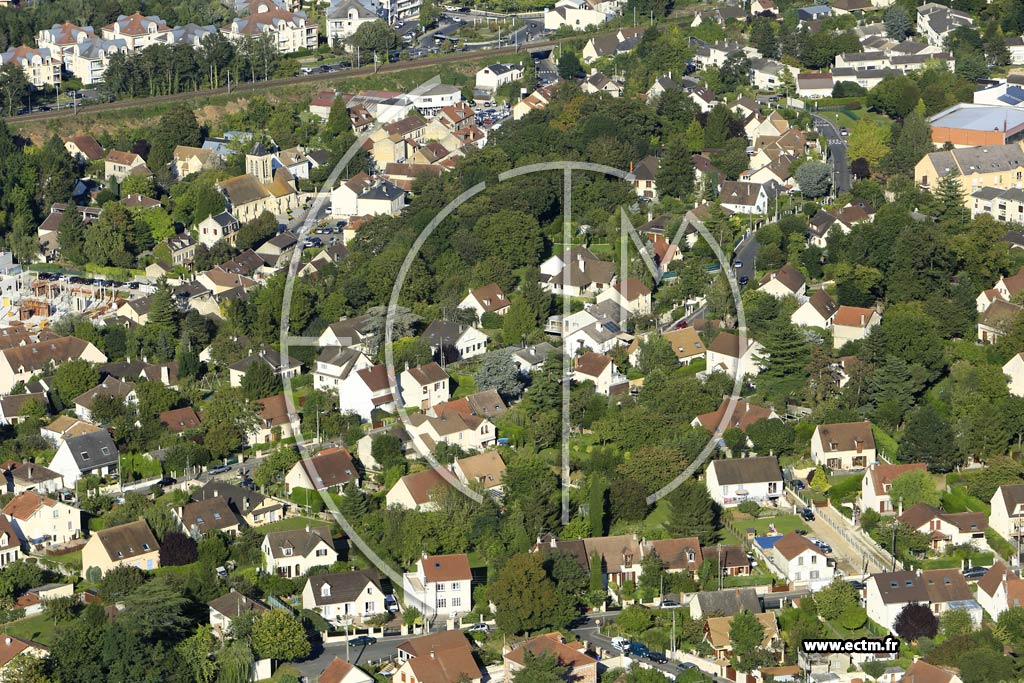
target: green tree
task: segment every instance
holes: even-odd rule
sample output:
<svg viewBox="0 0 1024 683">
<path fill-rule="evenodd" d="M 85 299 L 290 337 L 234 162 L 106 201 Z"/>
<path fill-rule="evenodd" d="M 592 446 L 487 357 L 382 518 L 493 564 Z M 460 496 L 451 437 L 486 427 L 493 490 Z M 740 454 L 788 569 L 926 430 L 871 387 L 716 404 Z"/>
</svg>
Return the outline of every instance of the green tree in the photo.
<svg viewBox="0 0 1024 683">
<path fill-rule="evenodd" d="M 916 84 L 909 78 L 902 75 L 886 77 L 868 93 L 868 106 L 873 109 L 893 118 L 902 119 L 912 112 L 920 98 L 920 92 Z"/>
<path fill-rule="evenodd" d="M 518 398 L 523 392 L 523 382 L 516 365 L 509 350 L 504 349 L 487 354 L 474 376 L 475 383 L 478 390 L 495 389 L 506 400 L 512 400 Z"/>
<path fill-rule="evenodd" d="M 576 53 L 572 51 L 566 51 L 561 54 L 558 60 L 557 68 L 559 77 L 565 80 L 570 80 L 576 78 L 578 74 L 582 72 L 582 65 Z"/>
<path fill-rule="evenodd" d="M 931 403 L 925 403 L 909 413 L 906 426 L 900 444 L 900 459 L 906 462 L 925 462 L 933 472 L 950 472 L 963 460 L 957 450 L 955 436 L 951 425 Z"/>
<path fill-rule="evenodd" d="M 419 13 L 419 22 L 421 29 L 425 30 L 435 25 L 440 14 L 440 10 L 437 6 L 434 0 L 424 0 L 421 5 Z"/>
<path fill-rule="evenodd" d="M 596 473 L 590 478 L 589 507 L 588 514 L 591 537 L 600 537 L 605 535 L 605 524 L 608 489 L 608 482 L 602 474 Z"/>
<path fill-rule="evenodd" d="M 967 216 L 964 204 L 965 195 L 958 170 L 954 169 L 939 179 L 935 194 L 939 204 L 939 216 L 944 219 L 962 223 L 966 221 Z"/>
<path fill-rule="evenodd" d="M 894 40 L 899 41 L 903 41 L 913 32 L 914 26 L 905 9 L 900 4 L 894 4 L 885 11 L 883 19 L 887 35 Z"/>
<path fill-rule="evenodd" d="M 665 528 L 672 537 L 697 537 L 702 545 L 714 544 L 718 537 L 718 511 L 706 488 L 701 482 L 694 479 L 687 479 L 668 496 L 669 506 L 669 513 L 665 523 Z"/>
<path fill-rule="evenodd" d="M 559 508 L 557 485 L 557 479 L 544 459 L 538 455 L 518 455 L 508 463 L 503 481 L 507 504 L 517 504 L 524 515 L 528 537 L 535 538 L 542 529 L 551 529 L 556 527 Z"/>
<path fill-rule="evenodd" d="M 14 116 L 16 110 L 28 96 L 30 85 L 24 72 L 16 62 L 9 61 L 0 67 L 0 91 L 8 116 Z"/>
<path fill-rule="evenodd" d="M 839 619 L 842 614 L 853 607 L 859 606 L 860 602 L 858 594 L 851 584 L 844 580 L 836 579 L 830 584 L 816 593 L 814 597 L 818 612 L 825 620 L 832 621 Z"/>
<path fill-rule="evenodd" d="M 900 127 L 898 125 L 898 132 L 891 135 L 893 141 L 890 152 L 883 161 L 883 166 L 890 172 L 911 175 L 916 164 L 926 154 L 934 150 L 930 127 L 923 117 L 914 111 L 907 116 Z"/>
<path fill-rule="evenodd" d="M 554 653 L 548 652 L 541 652 L 538 656 L 531 652 L 526 652 L 523 666 L 514 673 L 512 677 L 513 683 L 562 683 L 569 669 L 568 666 L 560 665 L 558 657 Z"/>
<path fill-rule="evenodd" d="M 800 165 L 795 172 L 794 177 L 800 187 L 801 193 L 809 197 L 816 198 L 826 195 L 830 190 L 832 183 L 832 166 L 822 162 L 810 160 Z"/>
<path fill-rule="evenodd" d="M 890 128 L 866 117 L 862 117 L 851 125 L 849 131 L 847 155 L 850 159 L 864 158 L 872 168 L 876 168 L 881 161 L 890 152 Z"/>
<path fill-rule="evenodd" d="M 923 503 L 934 506 L 938 506 L 940 498 L 933 479 L 929 472 L 918 470 L 912 470 L 893 479 L 889 492 L 889 496 L 895 506 L 902 504 L 903 508 L 907 509 L 919 503 Z"/>
<path fill-rule="evenodd" d="M 493 582 L 487 589 L 488 598 L 497 608 L 496 617 L 499 628 L 510 634 L 520 634 L 538 631 L 543 628 L 563 628 L 575 615 L 571 604 L 557 591 L 554 583 L 544 570 L 541 554 L 523 553 L 512 556 L 498 572 Z"/>
<path fill-rule="evenodd" d="M 55 370 L 53 383 L 55 392 L 62 406 L 71 406 L 73 399 L 95 386 L 99 383 L 99 373 L 92 364 L 84 360 L 76 360 L 63 363 Z"/>
<path fill-rule="evenodd" d="M 753 670 L 763 658 L 760 654 L 765 636 L 765 631 L 764 627 L 754 614 L 747 610 L 744 610 L 733 616 L 730 624 L 729 637 L 732 647 L 731 663 L 737 671 L 744 672 Z"/>
<path fill-rule="evenodd" d="M 512 300 L 510 308 L 502 318 L 502 337 L 508 343 L 513 345 L 520 344 L 534 335 L 537 330 L 538 321 L 535 313 L 530 304 L 519 296 Z"/>
<path fill-rule="evenodd" d="M 246 399 L 254 401 L 281 393 L 283 386 L 281 378 L 277 375 L 269 364 L 261 359 L 255 359 L 246 370 L 241 381 L 241 390 Z"/>
<path fill-rule="evenodd" d="M 695 178 L 695 169 L 692 158 L 691 143 L 686 134 L 680 134 L 670 137 L 661 156 L 658 171 L 658 189 L 662 194 L 682 199 L 691 196 L 694 190 Z"/>
<path fill-rule="evenodd" d="M 912 603 L 905 606 L 898 614 L 893 625 L 893 630 L 902 638 L 911 642 L 916 641 L 923 637 L 934 638 L 938 630 L 938 619 L 927 604 Z"/>
<path fill-rule="evenodd" d="M 657 370 L 671 371 L 677 368 L 679 363 L 670 343 L 661 334 L 652 334 L 638 344 L 638 355 L 637 368 L 642 374 L 647 375 Z"/>
<path fill-rule="evenodd" d="M 776 24 L 775 20 L 769 17 L 758 16 L 754 18 L 750 25 L 749 34 L 750 43 L 760 52 L 763 57 L 771 59 L 776 59 L 779 55 L 779 43 L 776 28 Z"/>
<path fill-rule="evenodd" d="M 349 43 L 353 48 L 358 48 L 367 54 L 379 55 L 381 61 L 387 61 L 388 52 L 398 47 L 400 41 L 398 35 L 388 23 L 382 20 L 378 20 L 361 24 L 353 35 L 348 38 Z"/>
<path fill-rule="evenodd" d="M 62 214 L 58 229 L 58 241 L 62 258 L 77 266 L 83 266 L 87 261 L 85 250 L 85 226 L 80 212 L 75 208 L 70 208 Z"/>
<path fill-rule="evenodd" d="M 301 623 L 285 610 L 273 609 L 262 613 L 254 620 L 251 638 L 253 650 L 258 657 L 275 660 L 294 661 L 308 656 L 311 650 L 310 642 Z"/>
</svg>

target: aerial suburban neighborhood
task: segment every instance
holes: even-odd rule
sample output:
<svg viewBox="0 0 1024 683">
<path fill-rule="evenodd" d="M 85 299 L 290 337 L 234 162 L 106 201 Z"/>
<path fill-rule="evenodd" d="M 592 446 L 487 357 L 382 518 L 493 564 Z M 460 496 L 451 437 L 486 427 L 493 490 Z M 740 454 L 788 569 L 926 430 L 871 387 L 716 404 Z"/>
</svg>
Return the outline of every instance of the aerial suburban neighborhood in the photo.
<svg viewBox="0 0 1024 683">
<path fill-rule="evenodd" d="M 1024 0 L 949 3 L 839 0 L 808 6 L 776 0 L 479 0 L 449 7 L 430 0 L 241 0 L 187 3 L 0 0 L 0 624 L 0 683 L 798 683 L 983 683 L 1024 678 Z"/>
</svg>

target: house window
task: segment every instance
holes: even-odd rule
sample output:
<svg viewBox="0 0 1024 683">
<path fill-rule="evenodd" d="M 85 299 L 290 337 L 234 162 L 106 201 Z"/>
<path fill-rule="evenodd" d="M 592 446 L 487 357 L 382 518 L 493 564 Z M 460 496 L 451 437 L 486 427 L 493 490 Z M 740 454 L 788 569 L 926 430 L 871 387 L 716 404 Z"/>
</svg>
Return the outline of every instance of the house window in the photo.
<svg viewBox="0 0 1024 683">
<path fill-rule="evenodd" d="M 323 557 L 327 556 L 328 552 L 326 548 L 319 548 L 321 549 L 317 549 L 315 553 L 316 557 Z"/>
<path fill-rule="evenodd" d="M 443 583 L 438 583 L 436 589 L 436 591 L 441 592 L 445 590 L 445 584 Z"/>
<path fill-rule="evenodd" d="M 293 556 L 292 555 L 292 549 L 290 548 L 284 548 L 283 551 L 283 555 L 287 557 Z"/>
<path fill-rule="evenodd" d="M 462 598 L 456 597 L 452 599 L 452 607 L 454 608 L 461 607 L 461 599 Z"/>
<path fill-rule="evenodd" d="M 451 585 L 451 590 L 456 591 L 460 590 L 459 589 L 459 583 L 454 581 Z"/>
<path fill-rule="evenodd" d="M 439 609 L 446 608 L 447 606 L 447 602 L 446 598 L 438 598 L 436 601 L 436 608 Z"/>
</svg>

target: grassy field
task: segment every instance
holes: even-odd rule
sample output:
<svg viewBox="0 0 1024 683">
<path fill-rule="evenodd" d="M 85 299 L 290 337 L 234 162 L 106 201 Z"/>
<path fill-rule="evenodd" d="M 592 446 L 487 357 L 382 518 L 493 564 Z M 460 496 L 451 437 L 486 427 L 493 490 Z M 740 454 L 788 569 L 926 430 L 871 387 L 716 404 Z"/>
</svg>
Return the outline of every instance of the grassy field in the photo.
<svg viewBox="0 0 1024 683">
<path fill-rule="evenodd" d="M 972 511 L 990 513 L 990 505 L 969 494 L 964 486 L 953 486 L 951 492 L 943 493 L 941 499 L 944 510 L 951 513 Z"/>
<path fill-rule="evenodd" d="M 474 378 L 471 374 L 457 374 L 453 372 L 451 375 L 456 384 L 456 388 L 451 397 L 453 400 L 467 396 L 476 392 L 476 386 Z"/>
<path fill-rule="evenodd" d="M 42 614 L 31 617 L 7 624 L 5 628 L 7 634 L 26 640 L 31 640 L 49 646 L 54 642 L 56 635 L 56 626 L 53 620 Z"/>
<path fill-rule="evenodd" d="M 265 525 L 259 526 L 258 530 L 263 533 L 267 533 L 275 531 L 283 531 L 303 529 L 306 525 L 315 526 L 330 525 L 330 523 L 321 520 L 304 517 L 292 517 Z"/>
<path fill-rule="evenodd" d="M 829 497 L 834 503 L 851 502 L 855 500 L 861 489 L 861 483 L 864 475 L 862 473 L 833 478 L 831 487 L 828 492 Z"/>
<path fill-rule="evenodd" d="M 661 498 L 642 523 L 641 535 L 647 538 L 660 538 L 666 536 L 663 526 L 669 515 L 670 507 L 667 498 Z M 621 521 L 615 523 L 609 531 L 609 535 L 619 535 L 631 533 L 635 530 L 635 523 Z"/>
<path fill-rule="evenodd" d="M 800 516 L 787 514 L 756 519 L 740 519 L 732 518 L 733 525 L 742 533 L 748 528 L 753 528 L 758 536 L 768 535 L 770 525 L 774 525 L 775 530 L 779 535 L 799 530 L 810 530 Z"/>
</svg>

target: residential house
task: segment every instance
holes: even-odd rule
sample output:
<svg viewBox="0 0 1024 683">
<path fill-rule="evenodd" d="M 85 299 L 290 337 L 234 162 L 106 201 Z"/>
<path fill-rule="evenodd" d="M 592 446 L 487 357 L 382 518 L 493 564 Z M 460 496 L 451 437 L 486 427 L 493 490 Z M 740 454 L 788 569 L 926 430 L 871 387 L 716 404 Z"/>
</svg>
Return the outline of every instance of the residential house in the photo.
<svg viewBox="0 0 1024 683">
<path fill-rule="evenodd" d="M 876 447 L 871 423 L 866 421 L 824 424 L 816 426 L 811 441 L 811 458 L 817 465 L 823 465 L 833 471 L 866 469 L 876 462 Z"/>
<path fill-rule="evenodd" d="M 222 640 L 230 636 L 232 632 L 231 627 L 233 620 L 244 615 L 252 613 L 258 615 L 270 609 L 264 603 L 248 597 L 232 588 L 228 593 L 208 603 L 209 611 L 209 620 L 215 636 Z"/>
<path fill-rule="evenodd" d="M 50 412 L 50 404 L 47 394 L 43 392 L 34 392 L 0 397 L 0 424 L 9 425 L 15 425 L 25 420 L 26 415 L 34 412 L 37 406 L 42 408 L 44 414 Z"/>
<path fill-rule="evenodd" d="M 598 26 L 606 21 L 610 17 L 606 12 L 593 9 L 585 0 L 573 1 L 559 0 L 554 9 L 544 8 L 544 31 L 556 31 L 564 26 L 580 32 L 590 27 Z"/>
<path fill-rule="evenodd" d="M 572 297 L 595 296 L 605 288 L 614 284 L 617 278 L 617 269 L 614 263 L 599 260 L 586 247 L 572 247 L 564 254 L 554 255 L 544 262 L 540 269 L 540 283 L 543 289 L 556 295 L 566 295 Z"/>
<path fill-rule="evenodd" d="M 968 27 L 973 25 L 974 21 L 970 14 L 935 3 L 929 2 L 917 7 L 916 32 L 918 36 L 925 39 L 929 45 L 943 47 L 949 34 L 959 27 Z"/>
<path fill-rule="evenodd" d="M 614 98 L 619 97 L 624 90 L 623 86 L 611 78 L 593 69 L 591 74 L 581 81 L 581 89 L 584 93 L 591 94 L 606 94 Z"/>
<path fill-rule="evenodd" d="M 438 417 L 447 417 L 456 414 L 466 417 L 475 416 L 491 420 L 507 412 L 507 406 L 495 388 L 491 388 L 483 391 L 475 392 L 459 399 L 453 400 L 434 406 L 431 412 Z"/>
<path fill-rule="evenodd" d="M 703 555 L 699 539 L 694 537 L 679 538 L 645 541 L 644 554 L 645 558 L 652 553 L 657 554 L 665 566 L 665 572 L 670 573 L 685 573 L 691 577 L 696 577 L 703 562 Z"/>
<path fill-rule="evenodd" d="M 470 358 L 485 353 L 488 337 L 480 330 L 470 325 L 440 320 L 434 320 L 423 332 L 421 337 L 431 349 L 435 356 L 440 357 L 442 353 L 446 361 L 451 361 Z"/>
<path fill-rule="evenodd" d="M 826 329 L 831 328 L 840 307 L 823 288 L 814 292 L 789 318 L 794 325 Z"/>
<path fill-rule="evenodd" d="M 496 429 L 491 421 L 479 415 L 466 415 L 461 411 L 437 410 L 446 404 L 441 404 L 435 408 L 435 415 L 416 413 L 408 417 L 405 422 L 413 441 L 413 445 L 421 455 L 433 453 L 439 444 L 444 443 L 458 446 L 465 450 L 480 449 L 490 447 L 496 442 Z"/>
<path fill-rule="evenodd" d="M 779 419 L 773 408 L 767 408 L 750 403 L 745 399 L 740 398 L 734 399 L 726 396 L 715 411 L 698 415 L 691 422 L 691 426 L 700 426 L 714 434 L 720 435 L 729 428 L 735 428 L 745 432 L 749 426 L 762 419 Z M 733 405 L 731 416 L 727 419 L 727 414 Z"/>
<path fill-rule="evenodd" d="M 25 45 L 19 45 L 0 53 L 0 64 L 7 64 L 12 63 L 18 66 L 25 76 L 27 81 L 34 89 L 39 90 L 47 86 L 59 86 L 61 82 L 61 71 L 62 61 L 60 57 L 46 48 L 35 48 Z"/>
<path fill-rule="evenodd" d="M 207 216 L 198 224 L 197 229 L 200 243 L 209 248 L 222 239 L 226 239 L 231 246 L 235 244 L 240 223 L 229 211 L 224 211 L 216 215 Z"/>
<path fill-rule="evenodd" d="M 758 360 L 765 348 L 758 342 L 748 337 L 745 341 L 745 347 L 741 350 L 740 336 L 727 332 L 719 332 L 707 349 L 707 372 L 723 372 L 732 377 L 760 374 L 761 366 Z"/>
<path fill-rule="evenodd" d="M 498 452 L 494 450 L 489 450 L 479 454 L 456 459 L 451 466 L 452 471 L 465 486 L 478 486 L 487 493 L 497 496 L 501 495 L 503 491 L 503 477 L 506 469 L 505 464 Z"/>
<path fill-rule="evenodd" d="M 50 424 L 40 427 L 40 435 L 55 446 L 59 446 L 68 437 L 100 431 L 102 428 L 65 415 L 62 415 L 55 418 Z"/>
<path fill-rule="evenodd" d="M 380 19 L 379 15 L 373 11 L 369 3 L 365 3 L 360 0 L 339 0 L 331 3 L 327 11 L 327 41 L 329 45 L 336 47 L 344 46 L 346 39 L 355 34 L 360 26 Z"/>
<path fill-rule="evenodd" d="M 475 659 L 466 634 L 460 630 L 455 629 L 435 632 L 431 634 L 410 639 L 398 644 L 397 649 L 399 666 L 393 677 L 396 682 L 411 683 L 481 683 L 483 676 Z"/>
<path fill-rule="evenodd" d="M 480 90 L 486 90 L 492 92 L 503 85 L 517 81 L 521 79 L 523 75 L 523 68 L 521 64 L 503 63 L 498 63 L 483 68 L 476 73 L 475 82 L 475 87 Z"/>
<path fill-rule="evenodd" d="M 316 683 L 374 683 L 375 679 L 358 667 L 339 657 L 335 656 L 325 669 L 319 675 Z"/>
<path fill-rule="evenodd" d="M 833 76 L 829 73 L 801 73 L 796 76 L 797 94 L 800 98 L 807 99 L 817 99 L 831 97 L 834 86 Z"/>
<path fill-rule="evenodd" d="M 656 182 L 660 162 L 657 157 L 648 155 L 631 167 L 631 172 L 633 176 L 632 184 L 637 197 L 655 202 L 658 200 L 657 182 Z"/>
<path fill-rule="evenodd" d="M 171 264 L 177 266 L 183 266 L 190 265 L 194 259 L 197 242 L 189 233 L 183 233 L 167 238 L 166 243 L 171 253 Z"/>
<path fill-rule="evenodd" d="M 593 382 L 596 393 L 606 396 L 620 393 L 626 390 L 628 386 L 628 380 L 616 368 L 610 356 L 587 351 L 574 359 L 572 374 L 572 380 L 577 383 L 587 381 Z"/>
<path fill-rule="evenodd" d="M 150 172 L 143 158 L 134 152 L 123 152 L 112 149 L 107 154 L 104 160 L 104 172 L 106 178 L 114 178 L 119 184 L 129 175 L 149 175 Z"/>
<path fill-rule="evenodd" d="M 44 466 L 28 461 L 20 463 L 10 460 L 0 464 L 0 472 L 2 472 L 5 484 L 0 491 L 7 493 L 19 494 L 26 491 L 31 491 L 42 494 L 53 494 L 64 488 L 63 477 L 58 473 Z"/>
<path fill-rule="evenodd" d="M 229 483 L 213 480 L 208 482 L 201 488 L 192 494 L 192 500 L 201 500 L 218 497 L 225 499 L 232 511 L 244 521 L 247 526 L 254 527 L 281 520 L 283 516 L 284 506 L 276 500 Z"/>
<path fill-rule="evenodd" d="M 95 138 L 90 135 L 84 134 L 69 137 L 65 142 L 65 148 L 71 156 L 84 163 L 92 162 L 102 160 L 106 154 L 102 147 Z"/>
<path fill-rule="evenodd" d="M 994 619 L 998 619 L 1003 612 L 1012 607 L 1024 607 L 1024 581 L 1000 559 L 996 559 L 990 569 L 977 583 L 976 600 L 987 613 Z"/>
<path fill-rule="evenodd" d="M 718 591 L 704 591 L 694 594 L 689 604 L 691 618 L 698 620 L 709 616 L 730 617 L 744 610 L 756 614 L 764 613 L 764 609 L 754 588 L 735 588 Z"/>
<path fill-rule="evenodd" d="M 408 509 L 423 511 L 430 511 L 437 507 L 431 498 L 432 492 L 441 487 L 451 486 L 445 478 L 444 469 L 439 467 L 424 470 L 403 476 L 386 494 L 386 502 L 389 507 L 395 505 Z"/>
<path fill-rule="evenodd" d="M 504 316 L 512 305 L 499 285 L 495 283 L 490 284 L 471 290 L 459 305 L 459 309 L 469 309 L 475 311 L 479 321 L 485 313 L 493 313 Z"/>
<path fill-rule="evenodd" d="M 285 476 L 285 489 L 289 494 L 298 487 L 320 491 L 330 490 L 338 492 L 350 481 L 359 487 L 360 479 L 359 471 L 352 456 L 345 447 L 332 447 L 320 451 L 317 455 L 299 460 L 291 468 Z"/>
<path fill-rule="evenodd" d="M 634 316 L 650 315 L 652 310 L 651 291 L 644 283 L 637 278 L 626 278 L 601 291 L 597 296 L 597 302 L 611 300 Z"/>
<path fill-rule="evenodd" d="M 504 680 L 511 681 L 515 673 L 523 669 L 534 657 L 553 657 L 559 666 L 565 668 L 564 679 L 578 683 L 597 683 L 597 660 L 585 653 L 585 645 L 581 642 L 567 643 L 561 633 L 555 632 L 536 636 L 509 648 L 503 655 Z"/>
<path fill-rule="evenodd" d="M 990 502 L 991 510 L 989 517 L 989 526 L 998 534 L 1014 543 L 1024 541 L 1024 488 L 1024 484 L 1008 484 L 1001 486 L 997 489 Z"/>
<path fill-rule="evenodd" d="M 911 471 L 921 471 L 928 472 L 925 463 L 895 464 L 875 463 L 867 468 L 861 484 L 860 507 L 864 510 L 870 509 L 883 514 L 898 512 L 902 512 L 902 506 L 899 501 L 893 502 L 888 494 L 892 483 L 898 477 Z M 1022 501 L 1024 501 L 1024 486 L 1022 486 Z"/>
<path fill-rule="evenodd" d="M 559 351 L 556 347 L 547 342 L 541 342 L 541 343 L 522 348 L 518 348 L 512 351 L 512 358 L 520 373 L 526 375 L 543 367 L 545 361 L 550 353 Z"/>
<path fill-rule="evenodd" d="M 339 625 L 347 623 L 354 625 L 361 625 L 371 618 L 386 612 L 385 595 L 375 570 L 361 570 L 357 571 L 310 575 L 302 591 L 302 608 L 317 612 L 330 623 Z"/>
<path fill-rule="evenodd" d="M 416 408 L 426 411 L 437 405 L 448 401 L 450 397 L 450 377 L 436 362 L 431 362 L 425 365 L 413 368 L 408 368 L 401 372 L 399 379 L 399 389 L 401 393 L 402 402 L 405 407 Z"/>
<path fill-rule="evenodd" d="M 936 666 L 916 657 L 914 661 L 906 670 L 898 683 L 962 683 L 962 679 L 955 673 L 947 669 Z"/>
<path fill-rule="evenodd" d="M 152 570 L 160 567 L 159 545 L 145 519 L 94 532 L 82 550 L 82 577 L 92 582 L 98 581 L 102 576 L 116 567 L 125 566 L 133 566 L 143 570 Z"/>
<path fill-rule="evenodd" d="M 973 193 L 983 188 L 998 190 L 1018 189 L 1024 186 L 1024 147 L 1018 142 L 1007 144 L 984 144 L 977 146 L 962 146 L 975 141 L 969 138 L 961 141 L 961 147 L 933 152 L 924 156 L 915 166 L 914 179 L 923 189 L 937 187 L 940 180 L 953 173 L 959 175 L 957 180 L 965 195 L 965 205 L 969 207 L 973 202 Z M 982 118 L 988 108 L 982 107 L 979 111 L 965 110 L 962 115 L 977 119 Z M 1003 120 L 1000 115 L 1000 126 Z"/>
<path fill-rule="evenodd" d="M 416 607 L 425 615 L 447 616 L 451 614 L 467 612 L 472 609 L 472 571 L 466 554 L 429 555 L 425 553 L 417 560 L 415 571 L 403 574 L 403 587 L 406 603 Z"/>
<path fill-rule="evenodd" d="M 870 619 L 891 630 L 898 614 L 908 604 L 927 604 L 937 617 L 951 609 L 963 609 L 970 613 L 976 625 L 980 625 L 982 611 L 960 570 L 955 568 L 926 570 L 920 573 L 909 571 L 900 571 L 875 574 L 867 578 L 866 607 Z"/>
<path fill-rule="evenodd" d="M 718 198 L 722 207 L 734 213 L 765 215 L 768 211 L 768 195 L 764 184 L 738 181 L 724 181 Z"/>
<path fill-rule="evenodd" d="M 395 410 L 395 401 L 392 388 L 393 382 L 383 365 L 375 365 L 371 367 L 350 372 L 339 387 L 339 411 L 356 413 L 363 421 L 371 421 L 374 410 L 391 411 Z"/>
<path fill-rule="evenodd" d="M 977 325 L 977 340 L 983 343 L 995 343 L 1007 332 L 1014 321 L 1019 315 L 1022 309 L 1020 306 L 1003 300 L 994 300 L 979 317 Z"/>
<path fill-rule="evenodd" d="M 758 291 L 762 291 L 776 298 L 784 298 L 788 296 L 803 297 L 806 290 L 806 279 L 802 273 L 789 263 L 787 263 L 776 271 L 771 272 L 762 277 L 759 283 Z"/>
<path fill-rule="evenodd" d="M 283 380 L 297 377 L 301 370 L 301 363 L 270 347 L 264 347 L 229 366 L 230 386 L 239 388 L 245 375 L 254 363 L 261 363 L 269 367 L 277 377 Z"/>
<path fill-rule="evenodd" d="M 0 641 L 0 683 L 19 683 L 11 678 L 8 665 L 19 656 L 23 655 L 42 659 L 48 657 L 49 647 L 36 642 L 22 639 L 6 633 Z"/>
<path fill-rule="evenodd" d="M 241 520 L 230 507 L 225 499 L 220 497 L 214 497 L 188 503 L 173 510 L 181 531 L 197 540 L 212 532 L 220 532 L 232 537 L 236 535 L 240 528 Z"/>
<path fill-rule="evenodd" d="M 702 547 L 702 554 L 706 560 L 714 560 L 723 576 L 750 576 L 751 563 L 745 548 L 740 545 L 715 545 Z"/>
<path fill-rule="evenodd" d="M 706 619 L 705 626 L 705 640 L 710 646 L 715 660 L 723 660 L 728 661 L 732 654 L 731 628 L 733 616 L 711 616 Z M 764 637 L 760 646 L 768 650 L 776 650 L 781 640 L 774 612 L 755 613 L 754 615 L 764 631 Z"/>
<path fill-rule="evenodd" d="M 54 471 L 62 476 L 66 486 L 73 488 L 79 479 L 85 475 L 94 474 L 104 477 L 117 473 L 119 453 L 109 433 L 104 429 L 66 438 L 60 445 L 49 466 Z"/>
<path fill-rule="evenodd" d="M 798 68 L 783 64 L 774 60 L 762 58 L 751 59 L 751 74 L 753 86 L 762 91 L 774 92 L 781 86 L 785 77 L 783 74 L 787 72 L 795 84 L 795 77 L 801 72 Z"/>
<path fill-rule="evenodd" d="M 805 586 L 814 592 L 831 584 L 835 575 L 835 564 L 813 543 L 804 536 L 791 532 L 779 537 L 768 537 L 774 541 L 766 555 L 775 566 L 781 571 L 792 586 Z"/>
<path fill-rule="evenodd" d="M 344 181 L 331 191 L 331 217 L 342 219 L 349 219 L 353 216 L 367 216 L 382 215 L 395 216 L 401 213 L 405 205 L 405 192 L 388 180 L 375 180 L 361 172 L 355 176 Z M 375 152 L 374 157 L 378 162 L 389 163 L 404 160 L 407 156 L 403 153 L 386 155 L 384 159 Z M 398 137 L 404 146 L 405 137 Z M 415 119 L 421 124 L 421 120 Z"/>
<path fill-rule="evenodd" d="M 898 516 L 898 520 L 909 527 L 928 536 L 933 550 L 943 553 L 951 546 L 972 545 L 985 548 L 985 531 L 988 527 L 987 514 L 979 512 L 948 513 L 940 509 L 924 503 L 919 503 Z"/>
<path fill-rule="evenodd" d="M 262 539 L 261 548 L 264 558 L 264 568 L 268 573 L 285 578 L 297 578 L 306 574 L 314 567 L 331 565 L 338 561 L 339 555 L 335 547 L 329 527 L 325 526 L 312 527 L 307 524 L 305 528 L 270 532 Z"/>
<path fill-rule="evenodd" d="M 170 431 L 179 434 L 192 430 L 198 429 L 201 425 L 200 419 L 192 406 L 188 406 L 178 409 L 174 409 L 160 413 L 157 418 L 163 426 Z"/>
<path fill-rule="evenodd" d="M 21 541 L 12 523 L 5 517 L 0 514 L 0 569 L 20 560 L 23 556 L 21 546 Z"/>
<path fill-rule="evenodd" d="M 713 460 L 708 466 L 706 474 L 706 485 L 711 496 L 716 502 L 725 507 L 733 507 L 748 500 L 763 504 L 779 499 L 783 493 L 783 476 L 776 457 L 772 456 L 750 458 L 734 458 Z"/>
<path fill-rule="evenodd" d="M 683 365 L 688 365 L 697 359 L 704 358 L 706 354 L 706 349 L 695 328 L 691 327 L 687 327 L 679 329 L 672 329 L 662 334 L 662 338 L 669 343 L 679 362 Z M 627 351 L 631 364 L 636 367 L 639 362 L 642 352 L 640 345 L 648 340 L 650 334 L 637 336 L 628 347 Z"/>
<path fill-rule="evenodd" d="M 108 358 L 91 343 L 75 337 L 58 337 L 34 343 L 0 349 L 0 394 L 4 395 L 9 394 L 17 382 L 28 382 L 34 374 L 46 371 L 73 360 L 83 360 L 93 363 L 104 363 Z"/>
<path fill-rule="evenodd" d="M 252 6 L 253 11 L 247 16 L 233 19 L 230 24 L 221 28 L 222 34 L 230 40 L 237 42 L 247 38 L 271 35 L 271 43 L 280 53 L 284 54 L 307 50 L 316 50 L 318 43 L 318 26 L 316 22 L 308 20 L 304 11 L 293 12 L 268 2 L 261 2 Z"/>
<path fill-rule="evenodd" d="M 92 408 L 97 399 L 104 397 L 117 400 L 125 404 L 136 404 L 138 400 L 135 389 L 136 385 L 131 382 L 123 382 L 112 376 L 107 376 L 95 387 L 77 397 L 73 400 L 76 416 L 81 420 L 87 422 L 95 422 L 92 418 Z"/>
<path fill-rule="evenodd" d="M 173 151 L 171 165 L 172 171 L 177 178 L 184 178 L 194 173 L 198 173 L 213 167 L 221 160 L 212 150 L 181 145 L 177 145 Z"/>
<path fill-rule="evenodd" d="M 881 316 L 875 308 L 866 308 L 841 305 L 833 318 L 833 349 L 841 349 L 847 342 L 860 340 L 866 338 L 872 329 L 881 323 Z"/>
<path fill-rule="evenodd" d="M 282 393 L 255 401 L 260 407 L 258 411 L 258 421 L 254 430 L 247 434 L 247 439 L 250 445 L 272 443 L 295 437 L 299 430 L 300 419 L 296 410 L 289 408 L 286 396 Z"/>
<path fill-rule="evenodd" d="M 314 379 L 314 388 L 320 391 L 338 392 L 341 385 L 353 372 L 373 367 L 373 361 L 365 353 L 352 347 L 328 346 L 323 349 L 317 359 L 313 375 Z"/>
<path fill-rule="evenodd" d="M 65 503 L 41 495 L 33 491 L 24 491 L 17 495 L 3 508 L 3 512 L 13 526 L 19 538 L 27 543 L 34 545 L 54 543 L 65 543 L 79 537 L 82 531 L 81 510 Z"/>
</svg>

